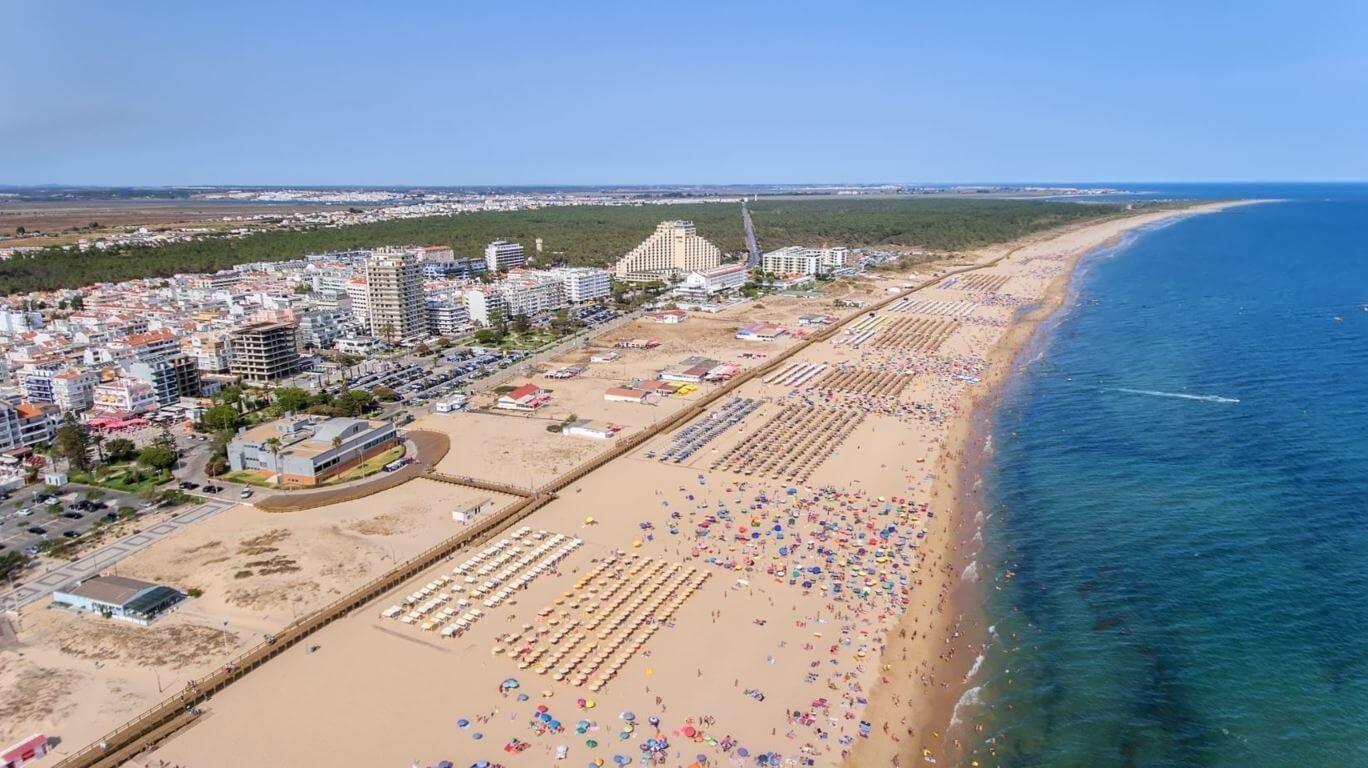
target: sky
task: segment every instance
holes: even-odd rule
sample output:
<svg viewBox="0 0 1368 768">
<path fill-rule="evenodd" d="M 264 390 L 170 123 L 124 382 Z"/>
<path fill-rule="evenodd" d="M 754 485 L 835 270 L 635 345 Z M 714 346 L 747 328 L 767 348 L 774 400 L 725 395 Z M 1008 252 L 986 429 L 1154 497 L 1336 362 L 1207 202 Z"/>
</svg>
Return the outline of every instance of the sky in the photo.
<svg viewBox="0 0 1368 768">
<path fill-rule="evenodd" d="M 981 2 L 535 2 L 99 2 L 0 0 L 0 184 L 181 185 L 413 185 L 1251 181 L 1368 179 L 1368 1 L 1313 1 Z"/>
</svg>

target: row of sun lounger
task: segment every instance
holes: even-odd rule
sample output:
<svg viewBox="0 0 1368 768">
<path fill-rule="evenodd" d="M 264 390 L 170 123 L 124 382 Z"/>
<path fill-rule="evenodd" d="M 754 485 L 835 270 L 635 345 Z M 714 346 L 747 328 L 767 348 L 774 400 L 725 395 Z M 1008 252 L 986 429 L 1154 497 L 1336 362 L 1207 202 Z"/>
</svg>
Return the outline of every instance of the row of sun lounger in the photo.
<svg viewBox="0 0 1368 768">
<path fill-rule="evenodd" d="M 977 307 L 976 303 L 969 301 L 953 301 L 922 299 L 914 299 L 910 297 L 906 297 L 887 307 L 887 311 L 894 312 L 909 312 L 918 314 L 944 316 L 962 318 L 970 316 Z"/>
<path fill-rule="evenodd" d="M 803 482 L 841 444 L 863 419 L 864 410 L 840 410 L 803 404 L 786 405 L 763 427 L 757 430 L 713 463 L 712 468 L 744 474 Z"/>
<path fill-rule="evenodd" d="M 863 395 L 886 397 L 894 397 L 901 393 L 910 380 L 910 376 L 903 373 L 854 367 L 841 367 L 831 371 L 816 382 L 815 387 Z"/>
<path fill-rule="evenodd" d="M 926 352 L 935 352 L 957 327 L 959 321 L 952 319 L 928 318 L 913 317 L 915 318 L 900 318 L 884 328 L 871 342 L 872 347 L 879 349 L 895 349 Z"/>
<path fill-rule="evenodd" d="M 599 691 L 635 655 L 654 632 L 707 580 L 709 574 L 693 567 L 647 559 L 634 554 L 608 558 L 578 580 L 574 588 L 537 613 L 542 626 L 523 625 L 523 632 L 504 637 L 493 653 L 506 653 L 521 669 L 532 667 L 540 674 L 548 674 L 557 680 Z"/>
<path fill-rule="evenodd" d="M 659 454 L 658 460 L 681 463 L 723 433 L 742 421 L 759 407 L 761 400 L 749 398 L 732 398 L 725 402 L 721 407 L 704 418 L 682 428 L 674 433 L 671 444 Z"/>
<path fill-rule="evenodd" d="M 471 606 L 476 599 L 487 609 L 495 608 L 583 544 L 580 539 L 562 534 L 551 534 L 524 526 L 512 534 L 489 545 L 453 568 L 453 576 L 440 576 L 405 598 L 402 605 L 391 606 L 381 613 L 382 618 L 397 619 L 405 624 L 418 624 L 425 632 L 440 628 L 442 637 L 458 636 L 469 628 L 485 614 L 480 608 Z"/>
</svg>

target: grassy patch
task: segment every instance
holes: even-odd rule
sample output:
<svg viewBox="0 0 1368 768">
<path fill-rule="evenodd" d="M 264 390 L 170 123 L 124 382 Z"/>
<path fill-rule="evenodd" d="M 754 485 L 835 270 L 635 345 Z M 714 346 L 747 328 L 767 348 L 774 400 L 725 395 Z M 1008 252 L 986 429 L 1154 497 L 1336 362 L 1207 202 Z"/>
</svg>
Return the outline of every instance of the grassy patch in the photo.
<svg viewBox="0 0 1368 768">
<path fill-rule="evenodd" d="M 171 480 L 173 475 L 167 470 L 153 470 L 136 467 L 130 464 L 108 466 L 93 475 L 81 473 L 72 473 L 70 480 L 75 483 L 95 486 L 137 494 L 148 490 Z"/>
<path fill-rule="evenodd" d="M 378 472 L 387 464 L 397 460 L 404 455 L 404 447 L 399 445 L 356 466 L 320 485 L 333 485 L 363 478 Z"/>
</svg>

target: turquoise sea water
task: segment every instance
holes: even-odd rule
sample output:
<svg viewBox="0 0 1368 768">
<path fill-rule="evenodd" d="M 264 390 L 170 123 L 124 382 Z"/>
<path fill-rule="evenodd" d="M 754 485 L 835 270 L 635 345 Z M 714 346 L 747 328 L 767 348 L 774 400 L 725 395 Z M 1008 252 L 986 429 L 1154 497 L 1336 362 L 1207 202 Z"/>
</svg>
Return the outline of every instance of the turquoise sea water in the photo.
<svg viewBox="0 0 1368 768">
<path fill-rule="evenodd" d="M 959 708 L 959 720 L 983 727 L 965 738 L 983 766 L 1368 766 L 1368 188 L 1239 190 L 1238 194 L 1290 195 L 1291 200 L 1193 217 L 1139 234 L 1131 242 L 1087 260 L 1063 309 L 1042 331 L 1023 369 L 1007 387 L 992 426 L 993 451 L 984 468 L 985 519 L 983 565 L 992 643 Z"/>
</svg>

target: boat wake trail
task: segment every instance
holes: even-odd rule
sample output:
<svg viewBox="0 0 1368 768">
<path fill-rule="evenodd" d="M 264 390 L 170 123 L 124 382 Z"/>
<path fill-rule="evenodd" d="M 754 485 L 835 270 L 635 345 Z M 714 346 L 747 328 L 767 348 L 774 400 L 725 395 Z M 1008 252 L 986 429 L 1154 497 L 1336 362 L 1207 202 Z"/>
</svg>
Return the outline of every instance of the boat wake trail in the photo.
<svg viewBox="0 0 1368 768">
<path fill-rule="evenodd" d="M 1150 390 L 1146 390 L 1122 388 L 1116 388 L 1109 391 L 1157 397 L 1192 400 L 1219 403 L 1239 403 L 1240 399 L 1211 395 L 1200 395 Z"/>
</svg>

